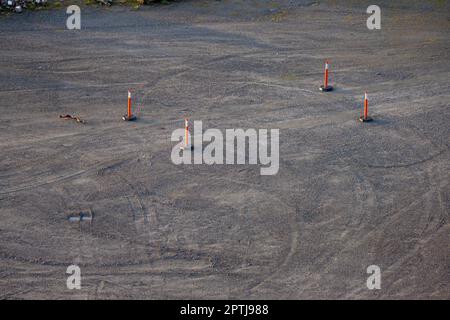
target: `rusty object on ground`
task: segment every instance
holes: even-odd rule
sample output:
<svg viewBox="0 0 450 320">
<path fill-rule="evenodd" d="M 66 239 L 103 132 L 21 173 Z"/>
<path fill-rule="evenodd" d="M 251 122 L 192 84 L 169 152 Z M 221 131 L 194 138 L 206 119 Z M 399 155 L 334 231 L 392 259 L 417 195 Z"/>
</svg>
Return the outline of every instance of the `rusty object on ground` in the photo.
<svg viewBox="0 0 450 320">
<path fill-rule="evenodd" d="M 68 114 L 64 115 L 60 115 L 59 118 L 67 120 L 74 120 L 78 123 L 84 124 L 85 122 L 81 119 L 78 117 L 73 116 Z"/>
</svg>

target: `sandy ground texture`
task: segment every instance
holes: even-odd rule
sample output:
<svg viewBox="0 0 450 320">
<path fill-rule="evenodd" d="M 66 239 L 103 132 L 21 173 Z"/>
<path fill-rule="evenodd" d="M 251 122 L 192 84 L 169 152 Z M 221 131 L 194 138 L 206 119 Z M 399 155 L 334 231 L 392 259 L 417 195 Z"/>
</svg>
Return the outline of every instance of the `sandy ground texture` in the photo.
<svg viewBox="0 0 450 320">
<path fill-rule="evenodd" d="M 30 12 L 0 18 L 0 299 L 198 299 L 323 299 L 450 298 L 450 209 L 449 6 L 447 1 L 377 1 L 382 9 L 382 30 L 370 31 L 366 26 L 368 1 L 215 1 L 199 0 L 144 7 L 138 10 L 119 6 L 108 8 L 82 7 L 82 31 L 67 30 L 65 9 Z M 183 126 L 183 119 L 203 120 L 204 129 L 251 128 L 280 129 L 280 170 L 276 176 L 261 176 L 259 165 L 175 165 L 170 161 L 172 131 Z M 66 268 L 75 263 L 82 271 L 82 290 L 68 290 Z M 370 264 L 381 267 L 381 290 L 367 290 L 367 268 Z M 128 88 L 132 89 L 138 122 L 123 122 Z M 332 93 L 320 93 L 324 60 L 330 58 Z M 369 93 L 372 123 L 358 123 L 364 91 Z M 80 211 L 93 213 L 93 222 L 70 222 L 68 216 Z M 59 119 L 59 114 L 71 114 L 85 120 L 85 124 Z"/>
</svg>

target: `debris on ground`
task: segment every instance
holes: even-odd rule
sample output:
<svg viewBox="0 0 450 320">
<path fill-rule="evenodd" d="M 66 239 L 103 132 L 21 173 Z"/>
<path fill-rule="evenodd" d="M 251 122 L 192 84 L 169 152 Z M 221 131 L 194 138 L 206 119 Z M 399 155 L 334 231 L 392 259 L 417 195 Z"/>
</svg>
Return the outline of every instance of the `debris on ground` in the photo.
<svg viewBox="0 0 450 320">
<path fill-rule="evenodd" d="M 92 231 L 93 214 L 92 210 L 90 208 L 84 210 L 72 212 L 67 217 L 68 221 L 72 223 L 78 223 L 78 224 L 80 231 L 83 229 L 83 225 L 86 223 L 90 231 L 91 229 Z"/>
<path fill-rule="evenodd" d="M 95 0 L 99 3 L 105 5 L 111 6 L 113 4 L 113 0 Z"/>
<path fill-rule="evenodd" d="M 66 120 L 74 120 L 78 123 L 84 124 L 85 122 L 81 119 L 78 117 L 73 116 L 68 114 L 64 115 L 60 115 L 59 118 Z"/>
<path fill-rule="evenodd" d="M 60 5 L 61 3 L 57 1 L 39 0 L 0 0 L 0 12 L 6 11 L 7 12 L 12 12 L 21 13 L 25 9 L 29 9 L 31 10 L 45 6 L 49 4 L 50 7 L 54 5 Z M 97 4 L 102 5 L 111 6 L 116 3 L 120 5 L 130 5 L 134 8 L 138 8 L 143 5 L 148 5 L 156 3 L 164 4 L 168 4 L 170 2 L 167 0 L 118 0 L 86 0 L 84 3 L 87 5 L 93 4 Z"/>
<path fill-rule="evenodd" d="M 68 216 L 68 221 L 71 222 L 82 222 L 86 221 L 90 223 L 92 222 L 93 218 L 92 210 L 90 209 L 85 209 L 87 210 L 82 210 L 78 212 L 72 213 Z"/>
<path fill-rule="evenodd" d="M 47 0 L 0 0 L 0 7 L 1 11 L 9 11 L 19 13 L 23 12 L 23 9 L 33 9 L 37 7 L 41 7 L 46 5 L 47 4 Z"/>
</svg>

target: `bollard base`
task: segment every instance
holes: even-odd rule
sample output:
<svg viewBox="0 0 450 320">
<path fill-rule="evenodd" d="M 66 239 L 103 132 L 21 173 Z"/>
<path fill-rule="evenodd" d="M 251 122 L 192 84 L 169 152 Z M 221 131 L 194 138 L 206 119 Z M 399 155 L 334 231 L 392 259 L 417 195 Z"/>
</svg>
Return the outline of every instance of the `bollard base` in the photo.
<svg viewBox="0 0 450 320">
<path fill-rule="evenodd" d="M 181 146 L 180 149 L 183 150 L 193 150 L 193 145 L 189 145 L 185 146 Z"/>
<path fill-rule="evenodd" d="M 370 122 L 374 120 L 370 117 L 365 118 L 362 116 L 360 116 L 359 119 L 360 122 Z"/>
<path fill-rule="evenodd" d="M 321 85 L 319 89 L 320 89 L 320 91 L 324 92 L 328 92 L 333 90 L 333 87 L 328 85 L 328 86 L 325 87 L 324 85 Z"/>
<path fill-rule="evenodd" d="M 132 115 L 131 117 L 128 117 L 128 115 L 124 115 L 122 118 L 122 120 L 127 121 L 135 121 L 137 119 L 136 116 Z"/>
</svg>

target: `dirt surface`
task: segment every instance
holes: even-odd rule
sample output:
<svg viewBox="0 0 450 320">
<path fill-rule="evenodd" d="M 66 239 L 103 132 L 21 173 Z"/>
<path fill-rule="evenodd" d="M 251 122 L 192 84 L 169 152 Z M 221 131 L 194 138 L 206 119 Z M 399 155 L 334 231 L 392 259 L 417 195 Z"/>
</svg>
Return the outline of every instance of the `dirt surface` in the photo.
<svg viewBox="0 0 450 320">
<path fill-rule="evenodd" d="M 67 31 L 65 9 L 31 12 L 0 18 L 0 299 L 166 299 L 173 298 L 228 299 L 323 299 L 450 298 L 450 211 L 449 4 L 444 1 L 401 2 L 377 1 L 382 10 L 382 30 L 370 31 L 366 26 L 368 1 L 212 1 L 200 0 L 132 9 L 125 7 L 98 8 L 82 7 L 82 31 Z M 202 120 L 204 128 L 280 128 L 280 170 L 276 176 L 260 176 L 260 165 L 173 165 L 170 159 L 172 131 L 183 126 L 183 118 Z M 66 289 L 66 268 L 75 263 L 82 269 L 82 290 Z M 368 265 L 379 265 L 382 275 L 381 290 L 367 290 Z M 132 88 L 138 122 L 122 122 L 128 89 Z M 319 93 L 325 59 L 330 59 L 332 93 Z M 358 123 L 364 91 L 369 93 L 372 123 Z M 93 222 L 73 223 L 67 218 L 78 211 L 93 212 Z M 85 123 L 59 119 L 61 113 L 80 117 Z"/>
</svg>

